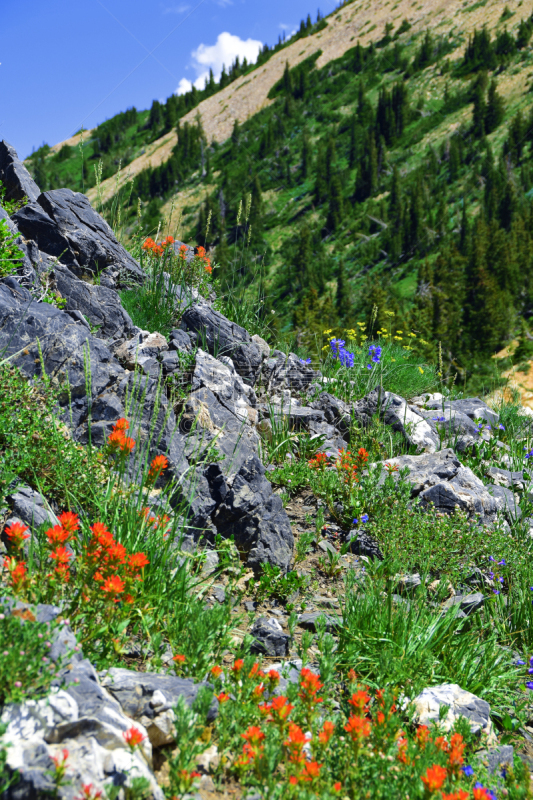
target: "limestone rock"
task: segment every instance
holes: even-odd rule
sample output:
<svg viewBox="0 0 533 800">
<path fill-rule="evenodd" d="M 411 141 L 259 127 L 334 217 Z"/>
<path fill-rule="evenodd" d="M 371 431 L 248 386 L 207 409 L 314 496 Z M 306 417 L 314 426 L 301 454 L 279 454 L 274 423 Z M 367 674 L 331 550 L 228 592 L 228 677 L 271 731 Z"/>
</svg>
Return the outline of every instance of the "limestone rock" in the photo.
<svg viewBox="0 0 533 800">
<path fill-rule="evenodd" d="M 278 657 L 288 655 L 290 636 L 284 633 L 281 625 L 276 619 L 261 617 L 254 624 L 250 632 L 254 637 L 254 641 L 251 647 L 251 652 L 259 653 L 271 657 Z"/>
<path fill-rule="evenodd" d="M 490 706 L 487 702 L 464 690 L 458 684 L 442 684 L 426 688 L 414 700 L 418 724 L 428 726 L 434 723 L 439 723 L 439 717 L 441 706 L 448 706 L 448 711 L 440 723 L 445 731 L 450 731 L 457 719 L 461 716 L 468 719 L 472 732 L 476 734 L 487 734 L 489 744 L 498 744 L 490 717 Z"/>
<path fill-rule="evenodd" d="M 35 202 L 40 194 L 40 189 L 32 178 L 24 165 L 20 160 L 14 148 L 3 139 L 0 143 L 0 179 L 5 187 L 7 200 L 23 200 L 25 196 L 30 203 Z"/>
<path fill-rule="evenodd" d="M 409 473 L 405 479 L 411 484 L 411 497 L 418 497 L 423 507 L 432 504 L 436 509 L 450 514 L 457 508 L 462 510 L 470 516 L 476 515 L 481 523 L 490 524 L 495 520 L 500 504 L 495 498 L 491 496 L 481 481 L 470 469 L 463 466 L 451 449 L 445 449 L 436 453 L 417 456 L 402 456 L 390 459 L 385 463 L 395 466 L 400 470 L 408 467 Z M 380 480 L 385 480 L 385 470 Z M 397 480 L 398 473 L 392 473 Z"/>
<path fill-rule="evenodd" d="M 130 670 L 118 668 L 112 668 L 101 674 L 101 683 L 116 700 L 125 714 L 146 728 L 152 746 L 159 747 L 173 742 L 175 733 L 173 722 L 175 718 L 173 709 L 181 696 L 191 708 L 201 687 L 208 684 L 197 684 L 192 680 L 165 674 L 151 673 L 140 673 Z M 214 721 L 218 712 L 218 701 L 214 697 L 208 713 L 208 721 Z"/>
<path fill-rule="evenodd" d="M 143 281 L 145 276 L 140 266 L 118 241 L 107 223 L 93 208 L 85 195 L 66 189 L 58 189 L 43 193 L 15 213 L 12 218 L 18 229 L 25 238 L 35 241 L 39 249 L 48 255 L 56 257 L 78 277 L 97 274 L 112 265 L 118 268 L 122 275 L 127 275 L 139 281 Z"/>
</svg>

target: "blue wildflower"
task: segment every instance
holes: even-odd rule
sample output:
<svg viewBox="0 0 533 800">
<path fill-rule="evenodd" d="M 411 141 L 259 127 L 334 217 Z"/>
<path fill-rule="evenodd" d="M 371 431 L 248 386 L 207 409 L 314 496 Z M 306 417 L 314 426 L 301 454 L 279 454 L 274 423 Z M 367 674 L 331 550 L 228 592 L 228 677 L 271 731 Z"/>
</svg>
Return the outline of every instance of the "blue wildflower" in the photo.
<svg viewBox="0 0 533 800">
<path fill-rule="evenodd" d="M 353 519 L 353 524 L 358 524 L 358 519 L 356 518 Z"/>
<path fill-rule="evenodd" d="M 368 364 L 366 365 L 367 369 L 371 370 L 373 367 L 373 365 L 372 364 Z"/>
<path fill-rule="evenodd" d="M 499 429 L 505 431 L 505 427 L 500 423 L 498 426 Z"/>
<path fill-rule="evenodd" d="M 471 765 L 467 765 L 461 768 L 466 777 L 470 777 L 474 775 L 474 770 L 472 766 Z"/>
<path fill-rule="evenodd" d="M 432 418 L 432 421 L 441 422 L 445 422 L 446 420 L 447 419 L 443 416 L 439 416 L 441 417 Z"/>
<path fill-rule="evenodd" d="M 489 561 L 494 562 L 495 560 L 495 558 L 491 556 L 489 556 Z"/>
<path fill-rule="evenodd" d="M 505 559 L 500 560 L 502 561 L 497 562 L 499 566 L 503 565 L 506 565 L 506 563 Z"/>
<path fill-rule="evenodd" d="M 530 681 L 525 683 L 526 687 L 529 690 L 533 690 L 533 681 Z"/>
<path fill-rule="evenodd" d="M 362 515 L 361 520 L 362 523 L 367 523 L 369 519 L 369 515 L 365 513 L 365 514 Z"/>
<path fill-rule="evenodd" d="M 305 364 L 310 364 L 311 362 L 311 358 L 304 359 L 300 358 L 299 361 L 300 363 Z"/>
<path fill-rule="evenodd" d="M 494 588 L 493 592 L 495 595 L 499 595 L 500 593 L 500 591 L 495 589 Z"/>
<path fill-rule="evenodd" d="M 526 662 L 520 659 L 516 659 L 516 661 L 514 662 L 516 666 L 520 666 L 525 665 Z"/>
</svg>

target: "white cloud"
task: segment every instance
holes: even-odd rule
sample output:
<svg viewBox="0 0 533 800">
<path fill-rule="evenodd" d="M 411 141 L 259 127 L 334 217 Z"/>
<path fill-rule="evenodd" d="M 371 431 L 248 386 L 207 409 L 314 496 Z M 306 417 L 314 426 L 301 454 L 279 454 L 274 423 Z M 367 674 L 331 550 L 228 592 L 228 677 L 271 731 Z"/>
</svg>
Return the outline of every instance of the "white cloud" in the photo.
<svg viewBox="0 0 533 800">
<path fill-rule="evenodd" d="M 192 82 L 185 78 L 182 78 L 180 81 L 175 93 L 181 95 L 186 93 L 192 89 Z"/>
<path fill-rule="evenodd" d="M 197 89 L 203 89 L 209 76 L 209 69 L 212 68 L 216 81 L 220 78 L 223 64 L 228 69 L 238 56 L 241 62 L 245 57 L 249 63 L 254 63 L 262 47 L 262 42 L 251 39 L 243 40 L 238 36 L 225 32 L 219 34 L 215 45 L 200 44 L 198 48 L 192 52 L 192 65 L 198 77 L 193 82 Z M 176 90 L 176 94 L 182 94 L 192 89 L 192 82 L 183 77 Z"/>
</svg>

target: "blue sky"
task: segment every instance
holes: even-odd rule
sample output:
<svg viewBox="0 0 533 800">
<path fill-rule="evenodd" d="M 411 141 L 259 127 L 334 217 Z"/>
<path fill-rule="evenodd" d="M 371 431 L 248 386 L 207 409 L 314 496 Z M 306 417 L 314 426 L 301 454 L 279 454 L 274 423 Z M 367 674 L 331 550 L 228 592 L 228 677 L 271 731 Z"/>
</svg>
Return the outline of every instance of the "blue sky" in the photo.
<svg viewBox="0 0 533 800">
<path fill-rule="evenodd" d="M 274 44 L 283 30 L 290 34 L 309 12 L 315 22 L 318 7 L 326 15 L 338 5 L 337 0 L 252 0 L 73 0 L 4 0 L 0 28 L 0 82 L 3 90 L 0 108 L 0 138 L 9 141 L 23 158 L 44 142 L 54 144 L 69 137 L 82 126 L 89 128 L 133 105 L 140 109 L 149 107 L 153 99 L 164 100 L 173 92 L 199 79 L 210 65 L 217 72 L 223 59 L 232 60 L 235 52 L 254 53 L 260 43 Z"/>
</svg>

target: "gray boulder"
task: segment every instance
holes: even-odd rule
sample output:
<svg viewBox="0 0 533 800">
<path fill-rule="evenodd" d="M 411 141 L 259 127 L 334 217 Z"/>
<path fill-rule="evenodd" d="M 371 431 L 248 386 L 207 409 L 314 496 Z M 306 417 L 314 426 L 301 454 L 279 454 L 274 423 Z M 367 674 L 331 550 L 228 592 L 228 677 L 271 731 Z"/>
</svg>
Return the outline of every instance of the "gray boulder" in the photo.
<svg viewBox="0 0 533 800">
<path fill-rule="evenodd" d="M 362 528 L 353 528 L 348 534 L 346 540 L 349 552 L 372 559 L 383 561 L 384 556 L 376 539 Z"/>
<path fill-rule="evenodd" d="M 456 595 L 446 600 L 442 607 L 446 610 L 457 606 L 467 616 L 479 610 L 483 607 L 485 600 L 484 596 L 480 591 L 465 595 Z"/>
<path fill-rule="evenodd" d="M 86 396 L 86 381 L 85 366 L 87 359 L 91 366 L 91 385 L 93 395 L 97 395 L 123 374 L 123 370 L 103 343 L 91 335 L 85 327 L 79 325 L 66 313 L 46 303 L 36 303 L 29 292 L 15 283 L 15 287 L 5 281 L 0 287 L 0 351 L 4 357 L 12 356 L 11 360 L 29 380 L 41 374 L 40 346 L 46 374 L 58 385 L 66 386 L 61 398 L 67 403 L 66 379 L 68 375 L 71 397 L 75 399 Z"/>
<path fill-rule="evenodd" d="M 487 469 L 486 476 L 495 484 L 512 490 L 513 489 L 522 491 L 529 482 L 525 477 L 523 471 L 514 472 L 492 466 Z"/>
<path fill-rule="evenodd" d="M 130 753 L 123 736 L 132 725 L 132 720 L 122 712 L 118 703 L 101 687 L 90 663 L 85 661 L 66 671 L 64 677 L 56 679 L 57 686 L 46 697 L 4 707 L 0 720 L 7 727 L 0 741 L 6 751 L 6 777 L 18 770 L 20 778 L 2 795 L 7 800 L 25 800 L 30 797 L 43 800 L 56 792 L 51 777 L 54 767 L 52 756 L 62 757 L 62 750 L 68 750 L 67 773 L 68 783 L 59 789 L 58 796 L 64 800 L 73 800 L 80 795 L 83 784 L 92 784 L 95 790 L 106 794 L 111 786 L 131 786 L 135 778 L 146 778 L 148 789 L 147 797 L 156 800 L 164 800 L 164 794 L 158 785 L 151 770 L 152 748 L 145 728 L 138 721 L 135 726 L 145 738 L 134 753 Z"/>
<path fill-rule="evenodd" d="M 56 518 L 41 494 L 26 486 L 19 486 L 15 492 L 6 497 L 14 515 L 35 531 L 41 524 L 46 523 L 52 525 L 58 524 Z"/>
<path fill-rule="evenodd" d="M 435 425 L 426 419 L 412 407 L 402 398 L 390 392 L 384 392 L 378 387 L 352 405 L 352 416 L 364 427 L 368 427 L 371 423 L 372 419 L 377 415 L 395 431 L 402 433 L 407 441 L 421 450 L 432 453 L 440 446 L 440 439 Z"/>
<path fill-rule="evenodd" d="M 152 746 L 158 747 L 172 743 L 175 735 L 174 724 L 175 714 L 173 710 L 181 697 L 191 708 L 201 687 L 212 687 L 207 683 L 196 683 L 191 679 L 180 678 L 172 675 L 155 673 L 142 673 L 120 668 L 113 668 L 101 673 L 101 684 L 119 704 L 123 713 L 146 728 Z M 218 701 L 213 697 L 208 714 L 207 721 L 212 722 L 218 714 Z"/>
<path fill-rule="evenodd" d="M 133 258 L 117 240 L 108 224 L 92 207 L 86 196 L 80 193 L 75 193 L 68 189 L 60 189 L 43 193 L 34 201 L 25 206 L 13 215 L 12 219 L 25 238 L 35 241 L 39 249 L 50 256 L 54 256 L 80 278 L 97 274 L 111 266 L 117 267 L 123 277 L 140 281 L 144 280 L 144 272 Z"/>
<path fill-rule="evenodd" d="M 39 188 L 24 165 L 20 160 L 14 148 L 3 139 L 0 143 L 0 180 L 3 184 L 6 190 L 6 200 L 22 200 L 26 197 L 29 203 L 35 202 L 40 194 Z"/>
<path fill-rule="evenodd" d="M 320 619 L 325 622 L 325 630 L 329 633 L 336 632 L 341 627 L 343 622 L 342 617 L 322 613 L 324 612 L 307 612 L 299 615 L 298 618 L 297 624 L 305 629 L 315 632 L 317 631 L 317 621 Z"/>
<path fill-rule="evenodd" d="M 269 392 L 285 389 L 301 392 L 306 391 L 319 375 L 310 365 L 304 363 L 293 353 L 286 354 L 278 350 L 272 350 L 269 358 L 264 361 L 262 371 L 262 382 L 265 383 Z"/>
<path fill-rule="evenodd" d="M 452 729 L 459 717 L 465 717 L 468 721 L 472 732 L 478 735 L 482 732 L 487 735 L 489 744 L 498 744 L 490 717 L 490 704 L 455 684 L 442 684 L 424 689 L 414 700 L 418 724 L 429 726 L 438 722 L 442 730 L 446 732 Z M 442 705 L 447 707 L 446 713 L 442 716 L 441 709 Z"/>
<path fill-rule="evenodd" d="M 317 399 L 310 403 L 310 407 L 321 411 L 324 415 L 326 422 L 336 428 L 342 436 L 349 432 L 352 422 L 350 406 L 338 398 L 326 392 L 322 392 Z"/>
<path fill-rule="evenodd" d="M 251 652 L 265 655 L 271 657 L 281 657 L 288 655 L 290 640 L 290 636 L 284 633 L 280 623 L 274 618 L 267 619 L 261 616 L 254 624 L 251 630 L 254 641 L 251 646 Z"/>
<path fill-rule="evenodd" d="M 52 662 L 61 665 L 67 660 L 70 662 L 69 667 L 82 660 L 83 656 L 75 635 L 67 621 L 63 620 L 58 624 L 52 625 L 60 614 L 62 610 L 56 606 L 45 604 L 34 605 L 4 597 L 0 599 L 0 607 L 3 613 L 17 615 L 23 620 L 23 624 L 32 624 L 32 622 L 45 623 L 49 626 L 49 637 L 51 644 L 48 656 Z"/>
<path fill-rule="evenodd" d="M 227 356 L 231 358 L 237 372 L 243 380 L 253 385 L 256 381 L 261 371 L 262 355 L 260 348 L 245 329 L 229 320 L 220 313 L 205 303 L 196 303 L 185 309 L 181 322 L 182 328 L 186 331 L 192 331 L 198 335 L 198 346 L 217 358 L 221 356 Z"/>
<path fill-rule="evenodd" d="M 496 484 L 486 486 L 486 488 L 498 503 L 500 509 L 511 522 L 513 522 L 521 518 L 522 512 L 519 503 L 515 497 L 513 491 L 503 486 Z"/>
<path fill-rule="evenodd" d="M 127 312 L 123 309 L 117 292 L 104 286 L 90 284 L 77 278 L 68 268 L 58 264 L 54 269 L 55 284 L 62 297 L 67 301 L 66 308 L 68 312 L 76 311 L 85 317 L 93 328 L 97 328 L 94 335 L 99 338 L 117 340 L 126 339 L 134 334 L 135 328 L 131 319 Z"/>
<path fill-rule="evenodd" d="M 411 497 L 418 497 L 423 507 L 432 505 L 438 510 L 451 514 L 455 509 L 459 509 L 471 516 L 476 516 L 480 523 L 488 524 L 493 523 L 500 507 L 499 501 L 490 494 L 482 483 L 469 468 L 464 467 L 450 448 L 436 453 L 417 456 L 402 456 L 391 459 L 385 462 L 401 470 L 408 467 L 409 473 L 405 479 L 411 484 Z M 385 469 L 380 480 L 385 481 Z M 398 472 L 392 473 L 397 480 Z"/>
<path fill-rule="evenodd" d="M 482 419 L 492 425 L 498 424 L 499 418 L 498 413 L 489 408 L 486 403 L 478 398 L 467 398 L 451 401 L 431 400 L 425 404 L 426 408 L 445 412 L 448 411 L 458 414 L 463 414 L 473 420 L 478 419 Z"/>
</svg>

